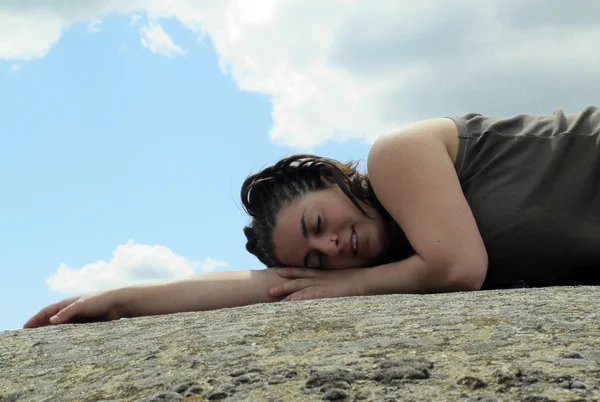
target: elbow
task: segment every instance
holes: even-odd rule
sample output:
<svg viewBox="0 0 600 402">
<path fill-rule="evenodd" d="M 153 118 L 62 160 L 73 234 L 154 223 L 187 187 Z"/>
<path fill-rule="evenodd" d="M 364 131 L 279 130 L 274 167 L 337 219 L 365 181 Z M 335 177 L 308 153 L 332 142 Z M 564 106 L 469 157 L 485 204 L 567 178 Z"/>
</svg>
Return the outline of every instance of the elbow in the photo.
<svg viewBox="0 0 600 402">
<path fill-rule="evenodd" d="M 422 259 L 427 267 L 424 281 L 428 283 L 430 288 L 429 291 L 438 292 L 453 292 L 476 291 L 481 289 L 487 274 L 488 265 L 487 258 L 476 261 L 464 261 L 452 263 L 440 264 L 433 264 Z"/>
<path fill-rule="evenodd" d="M 473 291 L 480 290 L 486 278 L 488 267 L 488 261 L 487 252 L 483 252 L 476 256 L 473 252 L 468 259 L 463 259 L 442 263 L 438 260 L 435 264 L 430 260 L 428 266 L 437 267 L 438 277 L 440 279 L 439 283 L 445 291 L 453 292 L 464 291 Z"/>
<path fill-rule="evenodd" d="M 454 264 L 450 270 L 449 269 L 450 275 L 449 282 L 454 291 L 476 291 L 481 289 L 485 280 L 487 274 L 488 266 L 487 253 L 484 258 L 482 258 L 468 262 L 462 262 Z"/>
</svg>

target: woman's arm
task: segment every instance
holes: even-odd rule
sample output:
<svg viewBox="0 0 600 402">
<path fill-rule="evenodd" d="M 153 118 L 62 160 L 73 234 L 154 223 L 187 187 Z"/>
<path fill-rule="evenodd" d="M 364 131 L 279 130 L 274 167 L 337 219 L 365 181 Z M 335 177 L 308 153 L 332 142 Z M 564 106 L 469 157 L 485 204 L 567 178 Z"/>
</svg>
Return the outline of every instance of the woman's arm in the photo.
<svg viewBox="0 0 600 402">
<path fill-rule="evenodd" d="M 458 129 L 451 119 L 432 119 L 411 124 L 379 138 L 371 148 L 368 160 L 368 170 L 373 188 L 381 204 L 403 230 L 416 253 L 425 262 L 424 266 L 439 273 L 445 271 L 442 277 L 454 283 L 466 284 L 473 289 L 480 289 L 487 272 L 488 258 L 486 249 L 473 214 L 462 190 L 453 160 L 458 140 Z"/>
<path fill-rule="evenodd" d="M 444 269 L 439 269 L 435 266 L 428 266 L 423 258 L 416 254 L 404 260 L 373 267 L 357 272 L 356 279 L 361 284 L 363 295 L 372 295 L 406 293 L 435 293 L 478 290 L 480 285 L 474 286 L 467 276 L 453 275 L 454 272 L 459 272 L 462 267 L 448 267 Z"/>
<path fill-rule="evenodd" d="M 258 303 L 279 301 L 281 297 L 269 296 L 268 288 L 282 284 L 288 280 L 278 276 L 275 269 L 250 271 L 218 272 L 198 275 L 191 278 L 162 283 L 131 286 L 70 297 L 47 306 L 34 315 L 24 324 L 24 328 L 32 328 L 49 325 L 114 320 L 125 318 L 231 307 Z"/>
<path fill-rule="evenodd" d="M 271 297 L 284 297 L 286 301 L 290 301 L 323 298 L 408 293 L 435 293 L 476 290 L 466 276 L 451 276 L 453 272 L 460 271 L 456 268 L 442 269 L 435 266 L 428 266 L 424 260 L 418 255 L 414 255 L 404 260 L 368 268 L 356 268 L 336 270 L 323 270 L 308 268 L 284 268 L 278 270 L 278 274 L 290 281 L 270 288 Z"/>
<path fill-rule="evenodd" d="M 288 280 L 277 275 L 276 269 L 270 268 L 265 270 L 230 271 L 201 274 L 191 278 L 163 283 L 131 286 L 119 289 L 122 305 L 123 317 L 130 317 L 167 314 L 181 312 L 207 310 L 239 306 L 257 303 L 280 301 L 280 298 L 269 296 L 268 289 L 281 284 Z"/>
</svg>

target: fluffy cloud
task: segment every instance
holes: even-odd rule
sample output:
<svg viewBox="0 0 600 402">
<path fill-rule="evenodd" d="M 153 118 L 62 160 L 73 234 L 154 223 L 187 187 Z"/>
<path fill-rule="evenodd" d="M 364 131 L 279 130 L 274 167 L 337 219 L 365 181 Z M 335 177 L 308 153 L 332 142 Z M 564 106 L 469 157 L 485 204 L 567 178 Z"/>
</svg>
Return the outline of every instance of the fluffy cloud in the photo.
<svg viewBox="0 0 600 402">
<path fill-rule="evenodd" d="M 229 264 L 225 262 L 213 259 L 209 257 L 208 256 L 205 260 L 200 263 L 200 268 L 202 272 L 211 272 L 218 268 L 223 268 L 228 266 Z"/>
<path fill-rule="evenodd" d="M 60 265 L 57 272 L 47 279 L 47 284 L 53 292 L 68 293 L 90 292 L 135 284 L 185 278 L 201 272 L 209 272 L 219 268 L 227 267 L 228 263 L 207 257 L 204 261 L 191 261 L 172 252 L 169 248 L 158 245 L 153 246 L 134 243 L 132 239 L 125 244 L 118 245 L 114 251 L 111 260 L 107 262 L 102 260 L 74 269 L 64 264 Z"/>
<path fill-rule="evenodd" d="M 45 56 L 49 51 L 51 46 L 58 41 L 60 37 L 65 24 L 53 13 L 40 11 L 23 12 L 21 13 L 6 11 L 2 10 L 2 6 L 0 4 L 0 59 L 10 60 L 14 59 L 27 60 L 40 58 Z M 35 30 L 30 29 L 35 25 Z"/>
<path fill-rule="evenodd" d="M 177 56 L 185 54 L 184 49 L 174 43 L 171 36 L 164 31 L 163 27 L 159 24 L 149 23 L 151 24 L 143 26 L 140 30 L 142 36 L 141 40 L 141 44 L 153 52 L 153 53 L 165 56 L 169 58 L 173 58 Z"/>
<path fill-rule="evenodd" d="M 595 102 L 600 91 L 600 27 L 597 23 L 600 3 L 586 0 L 571 0 L 566 8 L 562 0 L 455 0 L 423 0 L 419 1 L 379 0 L 375 8 L 372 1 L 348 0 L 223 0 L 215 2 L 152 0 L 93 0 L 82 2 L 55 0 L 51 6 L 44 0 L 3 0 L 0 6 L 0 59 L 27 59 L 43 57 L 69 24 L 80 21 L 91 21 L 109 14 L 144 14 L 157 23 L 163 18 L 174 18 L 200 38 L 208 37 L 214 45 L 224 72 L 231 75 L 241 89 L 271 96 L 273 123 L 270 134 L 272 142 L 309 149 L 326 141 L 343 141 L 350 138 L 362 138 L 368 141 L 393 126 L 414 120 L 470 111 L 498 114 L 550 112 L 559 105 L 573 112 L 587 103 Z M 145 37 L 147 47 L 153 42 Z"/>
<path fill-rule="evenodd" d="M 140 15 L 136 14 L 132 14 L 130 20 L 129 24 L 132 26 L 135 26 L 140 21 L 141 17 Z"/>
<path fill-rule="evenodd" d="M 9 71 L 13 73 L 16 72 L 20 71 L 22 69 L 22 65 L 18 64 L 12 64 L 9 69 Z"/>
<path fill-rule="evenodd" d="M 93 33 L 100 32 L 101 28 L 100 30 L 101 20 L 99 19 L 93 19 L 95 20 L 90 21 L 87 26 L 87 31 L 91 33 Z"/>
</svg>

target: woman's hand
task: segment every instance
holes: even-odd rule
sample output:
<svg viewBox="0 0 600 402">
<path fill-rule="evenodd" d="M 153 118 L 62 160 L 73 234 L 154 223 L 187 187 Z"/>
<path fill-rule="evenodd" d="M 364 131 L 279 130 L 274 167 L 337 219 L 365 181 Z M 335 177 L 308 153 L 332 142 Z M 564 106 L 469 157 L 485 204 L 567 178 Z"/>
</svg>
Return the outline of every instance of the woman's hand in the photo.
<svg viewBox="0 0 600 402">
<path fill-rule="evenodd" d="M 279 268 L 277 272 L 280 277 L 292 279 L 279 286 L 272 287 L 269 291 L 269 295 L 273 297 L 279 297 L 287 295 L 282 301 L 289 301 L 304 300 L 320 298 L 326 298 L 364 295 L 362 286 L 361 273 L 365 268 L 359 268 L 335 270 L 325 270 L 306 268 Z"/>
<path fill-rule="evenodd" d="M 118 296 L 119 293 L 114 291 L 106 291 L 71 297 L 45 307 L 32 317 L 24 324 L 24 328 L 32 328 L 51 325 L 70 323 L 81 323 L 116 320 L 124 317 L 121 301 Z"/>
</svg>

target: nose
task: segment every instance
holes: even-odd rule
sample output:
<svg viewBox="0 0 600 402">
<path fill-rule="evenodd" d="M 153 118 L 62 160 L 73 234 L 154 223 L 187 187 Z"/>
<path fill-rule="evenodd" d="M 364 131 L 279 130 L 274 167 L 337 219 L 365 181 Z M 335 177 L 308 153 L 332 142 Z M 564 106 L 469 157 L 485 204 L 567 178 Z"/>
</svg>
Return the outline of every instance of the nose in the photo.
<svg viewBox="0 0 600 402">
<path fill-rule="evenodd" d="M 340 251 L 340 242 L 339 236 L 335 234 L 330 234 L 332 235 L 322 236 L 315 240 L 315 248 L 324 254 L 330 257 L 336 256 Z"/>
</svg>

